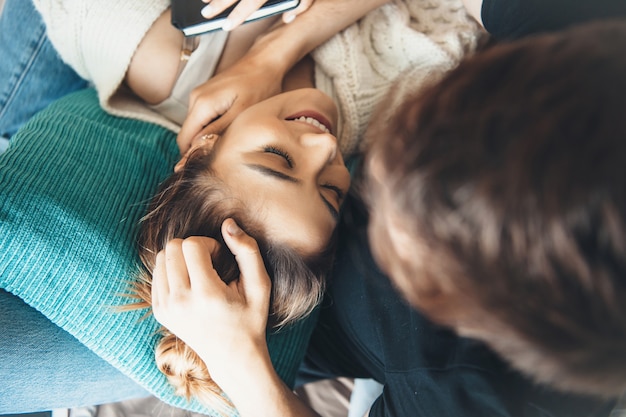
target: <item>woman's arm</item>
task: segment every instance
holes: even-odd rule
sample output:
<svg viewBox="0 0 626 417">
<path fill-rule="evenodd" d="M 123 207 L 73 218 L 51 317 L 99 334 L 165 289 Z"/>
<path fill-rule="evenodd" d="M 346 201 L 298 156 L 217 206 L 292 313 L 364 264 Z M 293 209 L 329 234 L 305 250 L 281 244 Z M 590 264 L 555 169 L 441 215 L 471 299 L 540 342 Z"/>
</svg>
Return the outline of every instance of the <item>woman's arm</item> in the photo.
<svg viewBox="0 0 626 417">
<path fill-rule="evenodd" d="M 315 48 L 372 10 L 388 2 L 390 0 L 316 0 L 308 11 L 289 24 L 281 23 L 272 30 L 257 39 L 248 53 L 230 68 L 214 77 L 206 83 L 195 89 L 191 95 L 188 118 L 184 123 L 178 137 L 178 144 L 182 151 L 186 150 L 194 137 L 200 133 L 218 132 L 224 129 L 236 115 L 249 106 L 268 97 L 280 92 L 283 77 L 293 65 Z"/>
<path fill-rule="evenodd" d="M 143 38 L 136 50 L 128 67 L 125 79 L 127 85 L 135 94 L 150 104 L 157 104 L 169 97 L 176 81 L 181 61 L 180 57 L 183 44 L 183 33 L 171 25 L 171 10 L 167 9 L 153 24 Z"/>
<path fill-rule="evenodd" d="M 296 63 L 315 48 L 323 43 L 335 34 L 342 30 L 362 17 L 370 11 L 388 2 L 390 0 L 318 0 L 308 11 L 291 24 L 281 24 L 274 30 L 259 38 L 249 53 L 263 58 L 269 61 L 284 74 Z"/>
<path fill-rule="evenodd" d="M 45 23 L 48 36 L 64 62 L 68 63 L 80 76 L 94 84 L 103 103 L 107 101 L 123 81 L 130 62 L 140 42 L 153 24 L 169 6 L 171 0 L 132 0 L 132 7 L 129 6 L 129 0 L 33 0 Z"/>
<path fill-rule="evenodd" d="M 211 261 L 211 256 L 219 245 L 215 240 L 203 237 L 191 237 L 184 240 L 176 239 L 167 244 L 166 248 L 157 255 L 152 284 L 152 305 L 155 318 L 189 346 L 203 359 L 213 379 L 226 393 L 242 416 L 316 416 L 317 414 L 298 399 L 296 395 L 280 380 L 271 363 L 265 336 L 269 306 L 271 284 L 256 242 L 242 231 L 233 220 L 224 221 L 222 232 L 225 242 L 236 258 L 241 274 L 238 280 L 226 285 L 216 273 Z"/>
<path fill-rule="evenodd" d="M 128 69 L 125 80 L 132 91 L 149 104 L 157 104 L 169 97 L 179 74 L 181 62 L 180 58 L 183 41 L 183 33 L 171 24 L 171 9 L 167 9 L 152 25 L 139 44 Z M 241 0 L 229 16 L 231 23 L 231 30 L 239 26 L 248 15 L 256 11 L 266 0 Z M 214 15 L 232 4 L 236 0 L 212 0 L 209 5 L 216 10 Z M 289 12 L 288 16 L 302 13 L 312 4 L 313 0 L 302 1 L 295 10 Z M 220 66 L 224 65 L 222 57 Z M 254 33 L 260 29 L 253 29 Z M 253 27 L 249 25 L 245 28 Z"/>
</svg>

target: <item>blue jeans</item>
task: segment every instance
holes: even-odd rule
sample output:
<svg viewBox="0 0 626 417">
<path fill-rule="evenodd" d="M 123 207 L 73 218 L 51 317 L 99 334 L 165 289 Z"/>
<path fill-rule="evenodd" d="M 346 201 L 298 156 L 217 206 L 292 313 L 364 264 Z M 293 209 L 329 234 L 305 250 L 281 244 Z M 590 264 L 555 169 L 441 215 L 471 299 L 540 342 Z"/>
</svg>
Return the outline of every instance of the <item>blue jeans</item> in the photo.
<svg viewBox="0 0 626 417">
<path fill-rule="evenodd" d="M 80 77 L 62 61 L 46 36 L 45 26 L 31 0 L 6 0 L 0 19 L 0 135 L 6 142 L 0 145 L 0 152 L 7 141 L 24 122 L 51 102 L 69 93 L 86 87 L 88 83 Z"/>
<path fill-rule="evenodd" d="M 71 335 L 52 323 L 40 313 L 26 304 L 20 298 L 0 289 L 0 355 L 2 362 L 0 369 L 0 414 L 22 413 L 99 404 L 146 396 L 148 392 L 79 342 Z"/>
</svg>

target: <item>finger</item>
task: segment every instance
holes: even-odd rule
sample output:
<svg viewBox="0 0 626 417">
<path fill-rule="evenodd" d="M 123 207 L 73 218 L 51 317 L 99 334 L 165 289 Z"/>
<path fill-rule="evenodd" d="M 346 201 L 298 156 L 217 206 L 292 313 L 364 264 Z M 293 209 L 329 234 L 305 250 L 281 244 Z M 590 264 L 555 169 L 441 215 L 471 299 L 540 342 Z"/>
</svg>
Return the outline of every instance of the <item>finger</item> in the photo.
<svg viewBox="0 0 626 417">
<path fill-rule="evenodd" d="M 177 143 L 182 153 L 186 152 L 189 148 L 193 140 L 202 130 L 206 126 L 212 121 L 216 120 L 230 109 L 236 99 L 236 95 L 218 96 L 213 96 L 209 97 L 201 93 L 193 91 L 190 100 L 189 112 L 185 120 L 177 137 Z M 219 134 L 220 131 L 211 130 Z"/>
<path fill-rule="evenodd" d="M 314 1 L 315 0 L 300 0 L 299 5 L 295 8 L 291 10 L 285 12 L 282 17 L 285 23 L 290 23 L 300 14 L 304 12 L 310 8 Z"/>
<path fill-rule="evenodd" d="M 189 150 L 194 139 L 199 133 L 199 131 L 197 128 L 197 123 L 190 121 L 189 116 L 183 124 L 177 136 L 176 141 L 181 155 L 185 155 Z"/>
<path fill-rule="evenodd" d="M 234 105 L 218 118 L 212 121 L 206 125 L 206 130 L 218 134 L 222 135 L 235 118 L 245 110 L 246 106 L 242 104 Z"/>
<path fill-rule="evenodd" d="M 208 3 L 208 5 L 204 7 L 201 11 L 202 16 L 207 19 L 213 17 L 222 12 L 227 8 L 234 4 L 238 0 L 202 0 L 206 3 Z"/>
<path fill-rule="evenodd" d="M 167 281 L 170 295 L 174 295 L 181 294 L 189 290 L 190 284 L 187 268 L 182 250 L 182 239 L 173 239 L 166 244 L 165 251 L 165 258 Z"/>
<path fill-rule="evenodd" d="M 191 110 L 188 114 L 177 137 L 177 143 L 182 154 L 188 151 L 194 138 L 199 134 L 205 125 L 213 119 L 201 110 L 191 109 Z"/>
<path fill-rule="evenodd" d="M 191 289 L 202 289 L 214 291 L 223 289 L 224 284 L 215 270 L 212 261 L 212 256 L 215 255 L 219 247 L 218 241 L 206 237 L 195 236 L 187 238 L 183 241 L 182 248 L 189 274 Z"/>
<path fill-rule="evenodd" d="M 163 251 L 157 253 L 155 262 L 155 266 L 152 272 L 151 292 L 152 304 L 153 308 L 157 308 L 161 303 L 160 301 L 169 294 L 169 288 L 167 278 L 165 260 L 165 255 Z"/>
<path fill-rule="evenodd" d="M 222 225 L 222 234 L 227 245 L 235 257 L 241 273 L 240 280 L 244 288 L 244 291 L 247 296 L 251 295 L 256 297 L 260 300 L 264 300 L 268 297 L 271 287 L 271 283 L 258 246 L 256 241 L 242 230 L 233 219 L 226 219 Z"/>
<path fill-rule="evenodd" d="M 222 27 L 223 30 L 228 31 L 235 29 L 239 26 L 265 3 L 265 0 L 241 0 L 229 15 Z"/>
<path fill-rule="evenodd" d="M 231 109 L 218 118 L 206 125 L 206 130 L 211 132 L 215 132 L 217 134 L 222 134 L 228 127 L 232 121 L 238 113 L 235 109 Z"/>
<path fill-rule="evenodd" d="M 177 142 L 182 158 L 186 158 L 187 154 L 197 141 L 202 140 L 209 135 L 214 134 L 219 136 L 228 126 L 235 116 L 234 112 L 229 111 L 213 121 L 209 121 L 208 124 L 200 126 L 199 130 L 190 136 L 181 129 L 177 137 Z M 188 128 L 191 130 L 196 128 Z"/>
</svg>

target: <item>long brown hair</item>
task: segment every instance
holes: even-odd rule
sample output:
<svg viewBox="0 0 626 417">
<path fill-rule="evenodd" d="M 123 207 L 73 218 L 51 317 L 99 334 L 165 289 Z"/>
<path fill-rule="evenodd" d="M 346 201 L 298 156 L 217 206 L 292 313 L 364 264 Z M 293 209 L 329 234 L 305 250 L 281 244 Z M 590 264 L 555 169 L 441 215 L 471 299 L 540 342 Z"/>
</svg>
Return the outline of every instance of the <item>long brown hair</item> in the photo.
<svg viewBox="0 0 626 417">
<path fill-rule="evenodd" d="M 133 306 L 139 308 L 151 306 L 151 275 L 155 265 L 156 254 L 172 239 L 194 236 L 206 236 L 215 239 L 221 244 L 218 252 L 212 259 L 215 268 L 222 280 L 228 283 L 239 278 L 239 270 L 234 257 L 227 248 L 221 234 L 221 224 L 228 218 L 233 218 L 244 231 L 256 239 L 272 283 L 272 288 L 268 326 L 274 328 L 285 326 L 308 315 L 319 303 L 323 294 L 327 274 L 331 267 L 335 240 L 334 234 L 329 244 L 322 253 L 305 257 L 288 247 L 269 240 L 265 235 L 262 227 L 250 219 L 242 202 L 231 195 L 226 186 L 211 172 L 212 152 L 199 148 L 190 155 L 184 167 L 170 176 L 160 187 L 140 225 L 139 242 L 139 252 L 144 268 L 134 285 L 134 291 L 139 301 Z M 160 370 L 167 376 L 179 395 L 197 398 L 208 406 L 217 409 L 223 408 L 227 401 L 211 378 L 209 371 L 195 352 L 168 330 L 163 328 L 162 337 L 155 351 L 156 360 Z"/>
<path fill-rule="evenodd" d="M 369 199 L 374 214 L 369 233 L 376 254 L 410 301 L 436 321 L 450 325 L 471 336 L 480 337 L 519 368 L 539 379 L 563 388 L 607 396 L 620 395 L 626 387 L 626 145 L 626 22 L 603 22 L 509 44 L 498 45 L 467 59 L 427 92 L 408 98 L 390 122 L 374 125 L 370 133 L 375 139 L 369 158 Z M 402 257 L 391 251 L 393 238 L 386 227 L 388 218 L 394 218 L 409 238 Z M 386 213 L 379 209 L 382 198 L 389 200 Z"/>
</svg>

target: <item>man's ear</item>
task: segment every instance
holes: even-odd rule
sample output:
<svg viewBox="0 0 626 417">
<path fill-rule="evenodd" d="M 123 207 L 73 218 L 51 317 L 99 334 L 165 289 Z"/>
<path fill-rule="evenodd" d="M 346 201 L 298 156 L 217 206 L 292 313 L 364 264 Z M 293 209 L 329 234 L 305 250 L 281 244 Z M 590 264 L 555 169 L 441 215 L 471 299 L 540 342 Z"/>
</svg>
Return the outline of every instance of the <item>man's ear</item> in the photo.
<svg viewBox="0 0 626 417">
<path fill-rule="evenodd" d="M 191 141 L 191 146 L 187 152 L 183 155 L 174 168 L 174 172 L 178 173 L 186 164 L 190 155 L 198 149 L 200 148 L 204 148 L 205 152 L 210 152 L 218 139 L 220 135 L 214 134 L 204 134 L 198 136 Z"/>
</svg>

